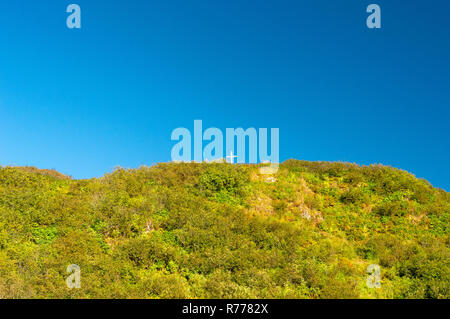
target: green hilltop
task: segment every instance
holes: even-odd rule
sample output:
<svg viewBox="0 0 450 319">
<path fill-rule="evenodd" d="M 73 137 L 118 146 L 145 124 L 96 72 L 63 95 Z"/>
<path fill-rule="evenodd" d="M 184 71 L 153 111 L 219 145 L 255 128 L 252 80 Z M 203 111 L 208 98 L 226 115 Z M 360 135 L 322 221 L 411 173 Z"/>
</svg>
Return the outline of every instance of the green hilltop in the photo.
<svg viewBox="0 0 450 319">
<path fill-rule="evenodd" d="M 165 163 L 137 169 L 118 169 L 100 178 L 76 180 L 54 171 L 25 167 L 0 167 L 0 298 L 450 298 L 450 239 L 449 232 L 450 194 L 402 170 L 379 165 L 363 166 L 345 163 L 312 162 L 289 160 L 280 165 L 278 172 L 273 175 L 260 174 L 260 165 L 237 165 L 214 163 Z M 81 272 L 81 288 L 69 289 L 65 281 L 70 275 L 65 269 L 72 264 L 79 265 Z M 381 288 L 368 288 L 367 283 L 367 266 L 378 264 L 381 270 Z"/>
</svg>

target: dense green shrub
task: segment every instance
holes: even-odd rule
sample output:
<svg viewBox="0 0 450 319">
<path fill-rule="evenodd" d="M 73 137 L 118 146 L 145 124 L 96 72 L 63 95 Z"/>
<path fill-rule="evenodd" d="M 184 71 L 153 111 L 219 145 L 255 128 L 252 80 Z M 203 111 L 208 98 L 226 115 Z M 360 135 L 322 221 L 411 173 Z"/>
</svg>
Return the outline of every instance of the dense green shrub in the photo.
<svg viewBox="0 0 450 319">
<path fill-rule="evenodd" d="M 407 210 L 408 207 L 406 202 L 398 201 L 393 202 L 387 201 L 389 202 L 384 202 L 377 205 L 373 210 L 376 215 L 381 216 L 403 216 L 406 214 Z"/>
<path fill-rule="evenodd" d="M 363 166 L 346 163 L 313 162 L 290 160 L 282 164 L 272 180 L 260 174 L 257 165 L 243 165 L 192 163 L 170 163 L 136 169 L 119 168 L 99 179 L 74 180 L 55 171 L 32 168 L 0 168 L 0 298 L 450 298 L 450 235 L 449 231 L 450 195 L 404 171 L 379 165 Z M 381 265 L 382 289 L 371 289 L 366 286 L 366 267 L 371 264 Z M 65 282 L 67 276 L 66 269 L 72 263 L 81 267 L 82 289 L 68 289 Z"/>
</svg>

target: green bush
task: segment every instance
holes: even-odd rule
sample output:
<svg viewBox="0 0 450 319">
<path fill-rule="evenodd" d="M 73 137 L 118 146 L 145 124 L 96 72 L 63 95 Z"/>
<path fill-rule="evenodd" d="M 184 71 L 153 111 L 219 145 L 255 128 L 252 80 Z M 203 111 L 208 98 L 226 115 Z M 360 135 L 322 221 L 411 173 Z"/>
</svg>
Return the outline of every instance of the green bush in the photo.
<svg viewBox="0 0 450 319">
<path fill-rule="evenodd" d="M 450 195 L 404 171 L 379 165 L 363 166 L 346 163 L 313 162 L 290 160 L 281 164 L 278 172 L 272 176 L 277 182 L 267 181 L 267 176 L 260 174 L 258 165 L 241 165 L 194 163 L 162 163 L 155 166 L 136 169 L 119 168 L 101 178 L 74 180 L 57 172 L 32 168 L 0 168 L 0 298 L 450 298 L 450 236 L 449 229 Z M 366 286 L 368 264 L 380 264 L 382 275 L 382 289 L 373 290 Z M 72 263 L 81 267 L 82 289 L 68 289 L 65 282 L 67 276 L 66 269 Z"/>
</svg>

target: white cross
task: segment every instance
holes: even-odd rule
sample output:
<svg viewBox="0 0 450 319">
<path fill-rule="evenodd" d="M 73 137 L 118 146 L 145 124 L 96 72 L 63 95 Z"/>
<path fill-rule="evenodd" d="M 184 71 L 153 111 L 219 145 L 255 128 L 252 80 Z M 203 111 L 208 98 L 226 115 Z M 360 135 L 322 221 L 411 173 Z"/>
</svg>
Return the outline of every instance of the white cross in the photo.
<svg viewBox="0 0 450 319">
<path fill-rule="evenodd" d="M 230 158 L 230 163 L 233 164 L 234 162 L 234 160 L 232 159 L 239 157 L 237 156 L 233 156 L 233 152 L 231 151 L 229 156 L 226 157 L 229 158 Z"/>
</svg>

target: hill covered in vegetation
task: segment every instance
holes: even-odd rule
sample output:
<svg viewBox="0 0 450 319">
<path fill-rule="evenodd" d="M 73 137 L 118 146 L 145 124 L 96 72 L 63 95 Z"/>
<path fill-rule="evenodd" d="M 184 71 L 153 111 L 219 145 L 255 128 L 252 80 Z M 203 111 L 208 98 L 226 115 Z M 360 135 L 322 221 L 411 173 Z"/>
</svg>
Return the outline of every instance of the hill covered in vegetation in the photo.
<svg viewBox="0 0 450 319">
<path fill-rule="evenodd" d="M 163 164 L 131 170 L 119 168 L 99 179 L 75 180 L 53 171 L 14 167 L 0 167 L 0 298 L 450 298 L 450 242 L 449 231 L 450 195 L 404 171 L 379 165 L 364 166 L 342 163 L 309 162 L 289 160 L 272 176 L 260 174 L 258 165 L 202 164 Z M 69 289 L 66 284 L 67 265 L 77 264 L 81 271 L 81 289 Z M 381 288 L 369 288 L 366 284 L 367 268 L 372 263 L 381 267 Z"/>
</svg>

